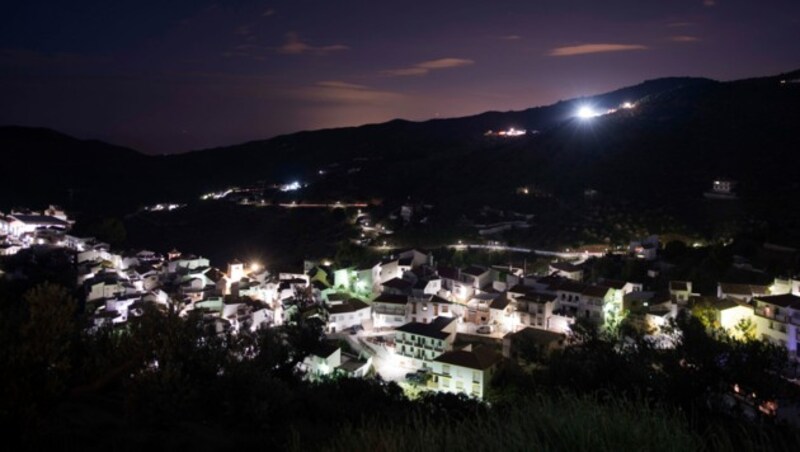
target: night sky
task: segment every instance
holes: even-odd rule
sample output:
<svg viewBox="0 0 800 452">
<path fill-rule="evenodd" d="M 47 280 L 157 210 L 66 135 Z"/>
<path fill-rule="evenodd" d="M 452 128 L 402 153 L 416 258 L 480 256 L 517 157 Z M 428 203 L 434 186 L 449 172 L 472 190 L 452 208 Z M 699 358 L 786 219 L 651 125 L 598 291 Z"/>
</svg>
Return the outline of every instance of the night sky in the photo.
<svg viewBox="0 0 800 452">
<path fill-rule="evenodd" d="M 415 120 L 467 115 L 489 110 L 522 109 L 582 95 L 593 94 L 663 76 L 704 76 L 724 80 L 777 73 L 800 68 L 800 0 L 535 0 L 319 1 L 131 1 L 4 1 L 0 16 L 0 124 L 50 127 L 83 138 L 102 139 L 150 153 L 165 153 L 232 144 L 293 131 L 385 121 L 397 117 Z"/>
</svg>

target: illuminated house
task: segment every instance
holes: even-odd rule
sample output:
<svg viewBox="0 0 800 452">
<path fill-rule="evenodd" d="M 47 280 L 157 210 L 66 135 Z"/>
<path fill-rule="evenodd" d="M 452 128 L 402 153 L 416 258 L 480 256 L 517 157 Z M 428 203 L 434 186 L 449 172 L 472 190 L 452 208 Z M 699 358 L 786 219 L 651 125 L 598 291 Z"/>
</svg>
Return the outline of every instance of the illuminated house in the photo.
<svg viewBox="0 0 800 452">
<path fill-rule="evenodd" d="M 329 300 L 327 304 L 328 317 L 327 326 L 328 332 L 333 333 L 342 331 L 354 327 L 364 327 L 371 326 L 371 306 L 360 300 L 352 298 L 345 300 Z"/>
<path fill-rule="evenodd" d="M 36 214 L 13 213 L 9 215 L 4 215 L 0 214 L 0 234 L 18 237 L 28 233 L 33 233 L 38 230 L 45 229 L 52 229 L 64 231 L 69 230 L 74 222 L 67 220 L 65 216 L 61 218 L 55 216 Z"/>
<path fill-rule="evenodd" d="M 433 360 L 431 367 L 433 375 L 430 385 L 438 391 L 467 395 L 475 398 L 482 399 L 493 375 L 502 361 L 502 355 L 486 347 L 478 346 L 474 348 L 468 346 L 464 349 L 445 352 Z"/>
<path fill-rule="evenodd" d="M 444 352 L 452 350 L 456 334 L 456 319 L 439 316 L 429 323 L 411 322 L 397 328 L 395 335 L 395 352 L 401 357 L 401 361 L 404 365 L 417 368 L 422 367 L 429 368 L 432 361 Z"/>
<path fill-rule="evenodd" d="M 791 359 L 797 359 L 797 351 L 798 333 L 800 329 L 800 296 L 789 294 L 770 296 L 754 296 L 756 330 L 758 337 L 786 348 Z"/>
<path fill-rule="evenodd" d="M 770 287 L 762 285 L 748 284 L 726 283 L 718 282 L 717 298 L 732 298 L 742 302 L 750 302 L 754 297 L 761 296 L 767 296 L 771 295 Z"/>
<path fill-rule="evenodd" d="M 734 192 L 736 182 L 726 179 L 717 179 L 713 181 L 711 190 L 705 193 L 704 196 L 709 199 L 713 199 L 732 200 L 738 198 Z"/>
<path fill-rule="evenodd" d="M 380 288 L 379 281 L 381 267 L 379 263 L 371 266 L 366 266 L 360 267 L 354 270 L 355 274 L 355 279 L 352 283 L 351 290 L 358 292 L 375 292 Z"/>
<path fill-rule="evenodd" d="M 637 258 L 649 261 L 656 260 L 659 243 L 658 236 L 651 236 L 640 240 L 630 242 L 629 249 L 630 253 Z"/>
<path fill-rule="evenodd" d="M 404 295 L 381 294 L 372 301 L 373 315 L 373 324 L 374 328 L 381 328 L 401 326 L 407 322 L 407 314 L 408 296 Z"/>
<path fill-rule="evenodd" d="M 490 323 L 496 326 L 499 331 L 506 332 L 514 331 L 519 324 L 519 318 L 517 314 L 515 306 L 507 295 L 502 295 L 497 297 L 489 303 Z"/>
<path fill-rule="evenodd" d="M 581 317 L 589 319 L 599 324 L 603 324 L 607 318 L 607 314 L 612 313 L 618 314 L 621 310 L 621 306 L 614 301 L 614 292 L 610 287 L 589 285 L 569 280 L 563 279 L 554 282 L 549 289 L 556 293 L 559 313 L 572 317 Z"/>
<path fill-rule="evenodd" d="M 491 283 L 491 269 L 484 267 L 472 265 L 460 271 L 462 281 L 475 289 L 481 289 Z"/>
<path fill-rule="evenodd" d="M 735 337 L 741 338 L 741 332 L 736 327 L 744 320 L 753 320 L 754 326 L 758 325 L 754 317 L 754 307 L 745 303 L 739 302 L 734 299 L 722 299 L 715 297 L 703 297 L 695 296 L 691 298 L 693 306 L 700 307 L 704 312 L 713 314 L 714 323 L 712 326 L 721 328 Z"/>
<path fill-rule="evenodd" d="M 526 326 L 548 330 L 556 326 L 551 324 L 556 306 L 557 294 L 552 294 L 542 293 L 531 287 L 517 285 L 508 290 L 508 296 L 516 302 L 516 310 L 520 324 Z"/>
<path fill-rule="evenodd" d="M 503 338 L 503 356 L 507 358 L 525 362 L 529 361 L 530 355 L 539 355 L 535 358 L 544 358 L 553 351 L 564 347 L 566 340 L 566 334 L 543 330 L 538 328 L 527 327 L 516 332 L 508 333 Z"/>
<path fill-rule="evenodd" d="M 382 293 L 386 293 L 400 295 L 409 295 L 413 287 L 413 283 L 405 279 L 399 278 L 396 277 L 385 282 L 381 284 Z"/>
<path fill-rule="evenodd" d="M 679 304 L 683 305 L 687 303 L 689 299 L 692 295 L 692 281 L 670 281 L 669 286 L 669 292 L 671 297 Z"/>
<path fill-rule="evenodd" d="M 407 312 L 407 319 L 413 322 L 430 323 L 438 317 L 454 317 L 454 311 L 458 310 L 460 313 L 460 306 L 455 305 L 450 301 L 436 295 L 431 296 L 413 297 L 408 297 Z"/>
<path fill-rule="evenodd" d="M 300 367 L 305 371 L 307 379 L 315 380 L 332 375 L 341 364 L 342 360 L 342 356 L 341 349 L 334 345 L 327 343 L 323 343 L 306 358 Z"/>
</svg>

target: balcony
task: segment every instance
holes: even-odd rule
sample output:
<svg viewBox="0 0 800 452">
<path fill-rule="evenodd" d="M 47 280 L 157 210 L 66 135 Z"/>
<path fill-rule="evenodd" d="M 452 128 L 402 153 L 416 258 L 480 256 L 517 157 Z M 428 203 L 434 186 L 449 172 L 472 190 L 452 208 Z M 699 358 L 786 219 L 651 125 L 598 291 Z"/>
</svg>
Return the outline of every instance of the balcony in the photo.
<svg viewBox="0 0 800 452">
<path fill-rule="evenodd" d="M 775 314 L 775 310 L 772 308 L 766 308 L 762 307 L 754 309 L 754 313 L 759 316 L 775 320 L 779 322 L 786 323 L 787 321 L 787 314 Z M 800 321 L 800 316 L 796 319 L 793 318 L 793 321 Z"/>
</svg>

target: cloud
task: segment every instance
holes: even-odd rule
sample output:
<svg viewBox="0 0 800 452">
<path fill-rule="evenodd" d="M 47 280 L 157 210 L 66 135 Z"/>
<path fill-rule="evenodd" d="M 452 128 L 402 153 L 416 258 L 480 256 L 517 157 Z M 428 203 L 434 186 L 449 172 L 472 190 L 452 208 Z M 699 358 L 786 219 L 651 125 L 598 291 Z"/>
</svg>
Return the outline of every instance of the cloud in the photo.
<svg viewBox="0 0 800 452">
<path fill-rule="evenodd" d="M 667 24 L 667 27 L 676 28 L 681 28 L 690 27 L 695 25 L 695 23 L 691 22 L 687 22 L 683 21 L 685 22 L 672 22 Z"/>
<path fill-rule="evenodd" d="M 277 12 L 273 9 L 267 9 L 262 13 L 262 17 L 268 17 L 272 16 Z"/>
<path fill-rule="evenodd" d="M 474 61 L 470 59 L 456 58 L 449 57 L 451 58 L 443 58 L 421 62 L 410 67 L 382 71 L 382 74 L 390 76 L 417 76 L 426 75 L 430 72 L 435 70 L 455 68 L 467 66 L 474 64 Z"/>
<path fill-rule="evenodd" d="M 324 55 L 340 51 L 349 50 L 348 46 L 340 44 L 336 44 L 323 46 L 313 46 L 302 40 L 296 32 L 290 32 L 286 34 L 286 41 L 282 46 L 277 49 L 278 53 L 295 55 L 304 54 Z"/>
<path fill-rule="evenodd" d="M 329 88 L 352 89 L 358 89 L 360 90 L 369 89 L 367 86 L 340 81 L 322 81 L 316 83 L 316 86 L 324 87 Z"/>
<path fill-rule="evenodd" d="M 571 56 L 589 54 L 627 51 L 640 50 L 644 50 L 648 48 L 647 46 L 636 44 L 619 44 L 598 43 L 594 44 L 586 44 L 574 46 L 557 47 L 549 51 L 547 55 L 552 56 Z"/>
<path fill-rule="evenodd" d="M 707 7 L 712 7 L 716 5 L 716 0 L 703 0 L 703 5 Z"/>
<path fill-rule="evenodd" d="M 677 42 L 687 43 L 700 41 L 700 38 L 694 36 L 684 35 L 680 35 L 676 36 L 672 36 L 668 38 L 670 41 Z"/>
<path fill-rule="evenodd" d="M 252 34 L 252 26 L 250 25 L 242 25 L 237 27 L 234 31 L 235 34 L 245 36 Z"/>
<path fill-rule="evenodd" d="M 330 81 L 321 81 L 316 83 L 312 86 L 303 87 L 292 91 L 291 95 L 296 98 L 317 103 L 352 104 L 384 104 L 398 101 L 404 96 L 394 92 L 379 90 L 363 85 L 335 80 Z"/>
<path fill-rule="evenodd" d="M 499 39 L 504 40 L 511 41 L 520 40 L 523 38 L 519 35 L 513 34 L 509 35 L 500 36 Z"/>
</svg>

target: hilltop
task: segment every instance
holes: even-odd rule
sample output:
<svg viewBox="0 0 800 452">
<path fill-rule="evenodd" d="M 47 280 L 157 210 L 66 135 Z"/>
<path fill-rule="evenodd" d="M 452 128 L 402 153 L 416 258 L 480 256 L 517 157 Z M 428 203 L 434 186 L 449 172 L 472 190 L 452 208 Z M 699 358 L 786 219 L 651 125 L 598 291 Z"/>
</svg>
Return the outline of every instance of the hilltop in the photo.
<svg viewBox="0 0 800 452">
<path fill-rule="evenodd" d="M 13 169 L 0 183 L 0 206 L 55 201 L 82 209 L 129 210 L 145 203 L 194 199 L 202 192 L 232 185 L 285 182 L 298 179 L 311 184 L 301 195 L 309 199 L 378 199 L 391 204 L 414 199 L 436 204 L 455 216 L 469 206 L 489 205 L 530 210 L 532 201 L 514 198 L 516 187 L 532 186 L 561 201 L 579 200 L 587 189 L 595 190 L 606 198 L 646 208 L 653 206 L 669 209 L 671 214 L 705 208 L 698 204 L 714 179 L 724 176 L 738 182 L 741 212 L 770 221 L 790 221 L 784 200 L 794 199 L 800 188 L 790 169 L 800 142 L 795 126 L 800 122 L 800 84 L 780 82 L 800 78 L 800 71 L 776 76 L 727 82 L 696 78 L 663 78 L 611 92 L 514 112 L 488 112 L 468 117 L 414 122 L 399 120 L 365 126 L 303 132 L 226 147 L 162 156 L 147 156 L 131 150 L 94 141 L 82 141 L 44 129 L 0 128 L 0 148 Z M 636 104 L 634 109 L 622 109 L 586 121 L 574 117 L 580 105 L 590 105 L 599 111 L 617 108 L 626 101 Z M 539 132 L 516 138 L 486 138 L 484 132 L 512 127 Z"/>
</svg>

